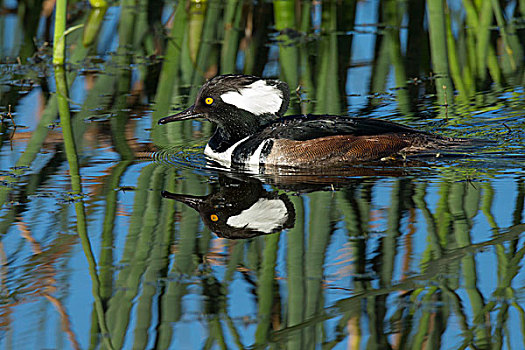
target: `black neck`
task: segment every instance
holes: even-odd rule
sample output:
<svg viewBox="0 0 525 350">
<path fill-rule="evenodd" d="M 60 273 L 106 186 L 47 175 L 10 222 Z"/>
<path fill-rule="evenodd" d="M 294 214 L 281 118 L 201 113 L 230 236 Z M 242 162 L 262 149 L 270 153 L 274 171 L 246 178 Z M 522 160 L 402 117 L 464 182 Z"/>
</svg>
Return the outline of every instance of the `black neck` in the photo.
<svg viewBox="0 0 525 350">
<path fill-rule="evenodd" d="M 208 142 L 208 144 L 214 152 L 223 152 L 227 150 L 231 146 L 243 138 L 234 138 L 223 130 L 220 126 L 217 126 L 215 132 Z"/>
<path fill-rule="evenodd" d="M 214 134 L 208 142 L 210 148 L 216 152 L 221 152 L 225 151 L 234 144 L 243 139 L 260 131 L 260 129 L 276 118 L 276 116 L 272 115 L 255 116 L 247 112 L 245 115 L 241 115 L 237 114 L 228 118 L 228 122 L 224 123 L 219 121 L 214 120 L 217 125 L 217 128 Z"/>
</svg>

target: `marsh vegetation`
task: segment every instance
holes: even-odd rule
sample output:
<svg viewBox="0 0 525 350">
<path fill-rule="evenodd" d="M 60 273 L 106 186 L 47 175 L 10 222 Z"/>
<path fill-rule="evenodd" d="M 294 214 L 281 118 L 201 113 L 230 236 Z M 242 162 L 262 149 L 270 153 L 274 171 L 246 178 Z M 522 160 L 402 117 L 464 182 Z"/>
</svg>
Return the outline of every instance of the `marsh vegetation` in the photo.
<svg viewBox="0 0 525 350">
<path fill-rule="evenodd" d="M 52 348 L 111 349 L 224 348 L 481 349 L 516 349 L 525 347 L 524 231 L 525 103 L 525 0 L 513 0 L 217 1 L 160 1 L 154 0 L 80 1 L 2 0 L 0 20 L 0 238 L 0 345 L 6 349 Z M 293 90 L 289 114 L 312 113 L 378 117 L 449 136 L 480 138 L 491 142 L 470 153 L 446 153 L 436 157 L 357 165 L 331 173 L 257 174 L 231 173 L 208 163 L 201 153 L 214 128 L 210 123 L 190 121 L 157 126 L 158 119 L 191 105 L 204 80 L 224 73 L 243 73 L 285 80 Z M 222 200 L 233 207 L 263 198 L 285 202 L 288 217 L 270 231 L 232 240 L 192 208 L 168 197 L 167 193 Z M 213 222 L 221 220 L 225 212 L 206 213 Z"/>
</svg>

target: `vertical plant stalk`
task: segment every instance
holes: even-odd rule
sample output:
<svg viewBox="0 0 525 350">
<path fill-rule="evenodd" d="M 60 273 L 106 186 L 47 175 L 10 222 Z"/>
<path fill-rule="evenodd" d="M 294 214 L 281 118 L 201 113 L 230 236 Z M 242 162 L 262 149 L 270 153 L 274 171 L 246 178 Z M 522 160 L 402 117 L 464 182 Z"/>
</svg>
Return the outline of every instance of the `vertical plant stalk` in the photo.
<svg viewBox="0 0 525 350">
<path fill-rule="evenodd" d="M 477 29 L 477 55 L 478 63 L 477 61 L 478 75 L 479 80 L 482 84 L 486 80 L 487 58 L 487 52 L 489 47 L 490 35 L 490 25 L 492 21 L 493 15 L 491 1 L 484 1 L 481 5 L 481 7 L 478 12 L 480 16 Z"/>
<path fill-rule="evenodd" d="M 89 267 L 89 271 L 92 281 L 92 290 L 100 328 L 103 335 L 104 341 L 109 349 L 113 349 L 107 326 L 105 321 L 103 304 L 100 295 L 100 284 L 97 272 L 97 267 L 95 259 L 88 236 L 84 205 L 81 196 L 82 189 L 79 171 L 78 158 L 71 125 L 71 118 L 68 101 L 68 92 L 65 74 L 64 66 L 55 66 L 55 77 L 57 89 L 57 95 L 58 107 L 64 142 L 64 146 L 69 167 L 72 189 L 73 194 L 77 196 L 75 203 L 75 210 L 77 218 L 77 230 Z"/>
<path fill-rule="evenodd" d="M 224 35 L 220 61 L 220 68 L 221 74 L 235 73 L 236 60 L 239 44 L 240 29 L 239 31 L 242 14 L 243 1 L 235 0 L 229 0 L 226 5 L 224 17 Z"/>
<path fill-rule="evenodd" d="M 427 6 L 431 55 L 433 70 L 436 75 L 436 91 L 438 102 L 441 106 L 445 105 L 447 102 L 446 91 L 450 97 L 453 95 L 453 87 L 450 80 L 446 36 L 444 4 L 444 0 L 427 0 Z"/>
<path fill-rule="evenodd" d="M 515 25 L 511 20 L 508 24 L 505 21 L 502 9 L 498 1 L 492 0 L 492 4 L 494 13 L 500 32 L 500 34 L 504 44 L 504 52 L 503 56 L 506 57 L 511 72 L 517 71 L 518 65 L 518 61 L 520 66 L 522 65 L 523 51 L 519 43 L 518 38 L 518 34 Z"/>
<path fill-rule="evenodd" d="M 181 67 L 181 49 L 184 37 L 187 27 L 188 18 L 186 12 L 184 2 L 180 2 L 177 6 L 174 14 L 173 25 L 167 40 L 165 57 L 163 62 L 156 93 L 154 110 L 152 114 L 152 138 L 155 144 L 172 144 L 182 138 L 182 128 L 184 123 L 173 123 L 166 125 L 161 130 L 157 123 L 160 118 L 167 115 L 170 110 L 170 106 L 175 102 L 174 98 L 178 93 L 178 87 L 181 83 L 179 70 Z"/>
<path fill-rule="evenodd" d="M 65 38 L 66 18 L 67 0 L 56 0 L 55 19 L 54 36 L 53 59 L 53 65 L 63 65 L 65 61 Z"/>
<path fill-rule="evenodd" d="M 192 84 L 189 97 L 189 101 L 194 101 L 200 88 L 200 86 L 204 80 L 206 72 L 210 65 L 211 60 L 217 34 L 217 24 L 219 21 L 221 13 L 220 4 L 217 2 L 209 2 L 207 6 L 206 13 L 202 29 L 202 34 L 200 37 L 200 44 L 198 47 L 198 53 L 195 59 L 195 64 L 190 68 L 193 73 L 192 80 Z M 189 128 L 190 134 L 191 136 L 191 128 Z M 190 45 L 194 45 L 191 42 Z"/>
<path fill-rule="evenodd" d="M 116 51 L 117 53 L 114 59 L 116 65 L 114 85 L 114 101 L 113 106 L 114 114 L 110 120 L 112 142 L 114 147 L 121 159 L 130 160 L 134 158 L 134 154 L 126 140 L 126 127 L 128 123 L 129 114 L 126 110 L 128 104 L 127 97 L 131 84 L 131 71 L 129 68 L 132 62 L 130 49 L 133 48 L 135 29 L 137 25 L 137 13 L 135 9 L 135 2 L 131 0 L 121 0 L 121 13 L 118 28 L 119 45 Z"/>
<path fill-rule="evenodd" d="M 320 50 L 321 54 L 319 57 L 317 81 L 316 100 L 315 113 L 321 113 L 340 114 L 341 110 L 340 95 L 338 80 L 343 78 L 339 76 L 338 63 L 338 50 L 337 27 L 337 7 L 335 3 L 331 3 L 323 7 L 322 14 L 322 29 L 326 34 L 320 39 Z"/>
<path fill-rule="evenodd" d="M 471 193 L 479 191 L 467 188 L 465 184 L 455 183 L 451 185 L 451 191 L 448 200 L 449 208 L 453 218 L 453 233 L 459 248 L 463 248 L 471 245 L 470 230 L 472 226 L 472 217 L 469 213 L 476 213 L 479 199 L 479 193 Z M 468 296 L 472 312 L 474 319 L 472 327 L 472 331 L 474 336 L 474 344 L 481 348 L 486 347 L 490 337 L 490 329 L 487 330 L 485 325 L 488 313 L 484 311 L 485 299 L 478 288 L 478 282 L 476 264 L 474 256 L 469 255 L 461 258 L 461 270 L 464 283 L 464 288 Z M 474 207 L 476 209 L 469 209 Z"/>
<path fill-rule="evenodd" d="M 269 34 L 272 24 L 273 4 L 269 2 L 261 2 L 256 5 L 250 5 L 246 20 L 245 29 L 245 35 L 242 41 L 247 45 L 243 45 L 244 57 L 244 65 L 243 70 L 245 74 L 262 75 L 264 68 L 266 65 L 268 56 L 269 48 L 265 43 L 269 40 Z"/>
<path fill-rule="evenodd" d="M 459 97 L 466 102 L 471 94 L 471 92 L 466 84 L 464 83 L 462 75 L 456 46 L 454 37 L 452 31 L 452 23 L 450 13 L 446 13 L 447 46 L 449 57 L 450 73 L 455 85 L 457 88 L 459 93 Z"/>
<path fill-rule="evenodd" d="M 83 34 L 82 43 L 84 47 L 88 47 L 92 45 L 96 41 L 99 36 L 100 31 L 102 27 L 107 9 L 107 5 L 106 7 L 102 7 L 98 8 L 98 7 L 91 9 L 87 20 L 84 27 Z"/>
<path fill-rule="evenodd" d="M 494 47 L 490 43 L 490 26 L 492 22 L 493 12 L 491 1 L 485 1 L 478 5 L 479 9 L 475 7 L 471 0 L 462 0 L 465 8 L 468 34 L 467 38 L 468 42 L 469 64 L 473 72 L 476 72 L 476 88 L 483 88 L 487 81 L 487 68 L 489 69 L 492 79 L 496 85 L 501 85 L 502 82 L 501 71 Z M 476 100 L 480 101 L 481 96 L 476 96 Z"/>
<path fill-rule="evenodd" d="M 378 92 L 385 92 L 387 79 L 390 69 L 390 56 L 388 53 L 388 40 L 382 35 L 375 34 L 376 38 L 374 44 L 374 54 L 370 81 L 369 94 L 372 95 Z M 384 6 L 384 1 L 380 1 L 380 5 L 377 10 L 377 17 L 379 22 L 384 21 L 382 10 Z M 379 99 L 369 99 L 369 104 L 366 109 L 370 110 L 376 107 L 380 103 Z"/>
<path fill-rule="evenodd" d="M 430 348 L 434 348 L 430 342 L 431 336 L 430 338 L 431 327 L 433 312 L 429 310 L 423 310 L 421 317 L 418 321 L 418 327 L 414 328 L 418 330 L 415 332 L 411 346 L 412 349 L 421 349 L 425 348 L 424 344 L 426 339 L 427 344 L 430 343 Z M 438 287 L 430 287 L 422 298 L 421 302 L 423 305 L 427 305 L 432 301 L 438 290 Z"/>
<path fill-rule="evenodd" d="M 437 231 L 437 226 L 436 219 L 430 210 L 425 200 L 427 193 L 427 183 L 422 184 L 417 184 L 412 199 L 417 208 L 420 210 L 427 224 L 426 228 L 428 235 L 428 241 L 429 243 L 426 250 L 422 255 L 420 264 L 422 268 L 422 271 L 426 270 L 429 261 L 435 258 L 439 258 L 443 255 L 442 247 L 439 241 L 439 237 Z"/>
<path fill-rule="evenodd" d="M 291 199 L 295 209 L 296 214 L 295 227 L 290 230 L 287 235 L 288 241 L 287 248 L 288 291 L 288 310 L 287 328 L 304 322 L 305 283 L 304 262 L 305 244 L 304 209 L 304 205 L 300 197 L 292 197 Z M 288 340 L 287 349 L 303 349 L 303 331 L 299 331 Z"/>
<path fill-rule="evenodd" d="M 366 272 L 366 241 L 363 237 L 367 237 L 368 231 L 370 204 L 367 194 L 368 187 L 358 192 L 354 189 L 347 189 L 343 191 L 336 192 L 336 203 L 338 211 L 343 215 L 348 237 L 348 252 L 343 254 L 351 256 L 353 261 L 353 273 L 357 275 L 364 275 Z M 361 314 L 358 308 L 346 312 L 338 323 L 337 333 L 342 333 L 344 328 L 346 328 L 349 336 L 349 348 L 354 349 L 358 349 L 363 339 L 363 330 L 361 326 Z M 353 285 L 353 289 L 357 295 L 365 290 L 364 282 L 354 278 Z"/>
<path fill-rule="evenodd" d="M 172 339 L 173 327 L 172 325 L 176 318 L 173 311 L 177 309 L 178 298 L 176 292 L 174 296 L 171 292 L 175 290 L 173 287 L 177 283 L 171 282 L 164 286 L 159 294 L 159 310 L 161 310 L 160 316 L 158 321 L 156 346 L 160 349 L 168 349 Z M 165 209 L 161 216 L 163 218 L 162 222 L 164 226 L 161 228 L 165 239 L 162 244 L 168 249 L 167 259 L 171 261 L 173 256 L 169 250 L 174 242 L 176 232 L 174 228 L 176 212 L 176 203 L 173 201 L 168 201 L 172 203 L 160 203 Z M 179 185 L 176 180 L 177 174 L 175 168 L 170 168 L 170 171 L 165 176 L 164 189 L 171 192 L 177 192 Z M 175 271 L 166 271 L 166 276 L 175 275 Z M 164 202 L 168 202 L 166 199 Z"/>
<path fill-rule="evenodd" d="M 126 170 L 131 163 L 130 161 L 122 161 L 112 168 L 112 172 L 104 187 L 105 209 L 105 213 L 103 221 L 101 237 L 102 238 L 98 264 L 99 268 L 100 294 L 101 298 L 105 301 L 109 300 L 113 292 L 114 248 L 114 231 L 117 219 L 117 209 L 119 202 L 119 191 L 114 191 L 118 187 Z"/>
<path fill-rule="evenodd" d="M 300 73 L 300 81 L 301 93 L 305 95 L 305 98 L 301 97 L 300 100 L 301 108 L 300 112 L 303 114 L 308 114 L 312 112 L 312 104 L 307 102 L 303 103 L 304 99 L 308 100 L 314 99 L 316 93 L 315 86 L 312 79 L 312 67 L 309 61 L 309 44 L 302 42 L 298 47 Z M 299 29 L 303 35 L 308 35 L 310 24 L 311 9 L 312 7 L 312 3 L 307 1 L 302 3 L 301 10 L 302 14 Z"/>
<path fill-rule="evenodd" d="M 388 52 L 390 56 L 390 60 L 394 68 L 396 95 L 398 102 L 398 108 L 404 116 L 411 116 L 409 97 L 406 87 L 407 77 L 402 54 L 401 49 L 400 30 L 402 14 L 399 9 L 398 1 L 389 0 L 384 4 L 385 20 L 388 26 L 385 30 L 385 39 L 388 44 Z"/>
<path fill-rule="evenodd" d="M 290 39 L 287 34 L 281 34 L 279 37 L 281 43 L 279 43 L 279 57 L 281 72 L 281 76 L 289 85 L 293 90 L 298 86 L 298 50 L 296 45 L 290 45 L 289 41 Z M 274 18 L 276 30 L 281 31 L 288 29 L 296 30 L 295 13 L 295 6 L 294 1 L 288 0 L 281 0 L 273 2 L 274 10 Z"/>
<path fill-rule="evenodd" d="M 227 249 L 229 251 L 228 262 L 223 283 L 224 295 L 229 295 L 231 286 L 237 266 L 241 265 L 244 251 L 244 243 L 241 241 L 229 241 L 229 245 Z M 229 298 L 226 298 L 225 302 L 221 303 L 222 306 L 221 311 L 223 319 L 225 319 L 226 324 L 229 331 L 237 348 L 243 349 L 247 347 L 242 343 L 241 336 L 232 319 L 228 314 L 229 305 L 228 304 Z M 234 299 L 232 304 L 235 303 Z"/>
<path fill-rule="evenodd" d="M 404 218 L 404 214 L 406 209 L 408 187 L 408 183 L 404 182 L 403 179 L 395 182 L 392 186 L 390 205 L 388 212 L 388 216 L 386 236 L 382 239 L 381 256 L 381 269 L 379 273 L 380 277 L 381 285 L 386 286 L 391 285 L 394 274 L 394 269 L 398 252 L 399 243 L 398 240 L 401 235 L 401 223 Z"/>
<path fill-rule="evenodd" d="M 305 298 L 304 315 L 306 319 L 314 317 L 322 308 L 324 297 L 324 291 L 323 278 L 325 275 L 324 264 L 326 256 L 326 252 L 333 229 L 332 221 L 334 213 L 334 207 L 331 193 L 325 192 L 309 193 L 310 204 L 308 222 L 308 236 L 307 249 L 305 252 L 305 265 L 304 269 L 305 277 Z M 304 348 L 312 348 L 312 344 L 322 341 L 322 328 L 320 324 L 311 326 L 304 333 L 305 337 Z"/>
<path fill-rule="evenodd" d="M 150 221 L 157 224 L 154 229 L 154 233 L 151 239 L 152 245 L 149 255 L 146 260 L 146 268 L 142 276 L 140 296 L 136 296 L 135 308 L 134 327 L 134 338 L 133 343 L 135 348 L 140 349 L 144 349 L 148 347 L 149 336 L 148 332 L 154 318 L 156 295 L 159 292 L 157 283 L 159 276 L 163 276 L 164 272 L 168 270 L 169 266 L 169 244 L 172 234 L 172 228 L 165 224 L 166 221 L 171 221 L 174 211 L 174 205 L 173 201 L 162 200 L 158 195 L 158 201 L 155 203 L 153 197 L 149 203 L 153 213 L 153 219 Z M 160 188 L 164 188 L 166 184 L 166 180 L 170 178 L 174 181 L 173 177 L 168 177 L 164 172 L 153 175 L 158 177 L 158 183 Z M 167 208 L 171 215 L 165 215 Z M 146 226 L 146 215 L 146 211 L 144 223 Z M 169 312 L 167 309 L 161 312 Z"/>
<path fill-rule="evenodd" d="M 91 6 L 95 8 L 96 9 L 106 7 L 108 6 L 106 1 L 104 0 L 89 0 Z"/>
<path fill-rule="evenodd" d="M 406 63 L 406 73 L 409 78 L 411 78 L 419 76 L 422 68 L 427 69 L 428 45 L 428 40 L 425 28 L 425 2 L 418 0 L 409 0 L 407 4 L 406 16 L 408 16 L 407 37 L 405 61 Z M 409 87 L 414 97 L 418 95 L 415 88 Z M 420 58 L 425 57 L 425 59 Z"/>
<path fill-rule="evenodd" d="M 108 303 L 107 317 L 111 326 L 111 332 L 114 346 L 118 349 L 122 348 L 128 334 L 131 317 L 131 312 L 140 293 L 145 291 L 140 289 L 144 282 L 144 274 L 147 269 L 157 235 L 157 219 L 159 212 L 161 199 L 158 193 L 163 185 L 163 168 L 149 166 L 142 169 L 139 181 L 142 185 L 140 190 L 146 193 L 136 197 L 133 206 L 132 220 L 130 224 L 127 240 L 136 242 L 132 249 L 126 251 L 126 260 L 132 262 L 120 271 L 115 287 L 116 291 Z M 140 325 L 143 315 L 143 307 L 136 309 L 136 325 Z M 147 190 L 142 190 L 145 182 Z M 140 226 L 136 227 L 138 221 Z"/>
<path fill-rule="evenodd" d="M 272 311 L 274 300 L 275 270 L 277 262 L 277 258 L 278 246 L 280 238 L 280 233 L 264 236 L 264 244 L 263 257 L 260 270 L 257 288 L 258 306 L 258 319 L 259 321 L 255 336 L 256 347 L 268 343 L 272 321 Z"/>
<path fill-rule="evenodd" d="M 372 95 L 379 92 L 386 92 L 386 83 L 387 79 L 390 69 L 390 56 L 388 53 L 388 41 L 384 37 L 378 36 L 376 41 L 375 56 L 373 60 L 372 73 L 370 81 L 370 89 L 369 94 Z M 370 99 L 371 106 L 377 106 L 380 102 L 376 99 Z"/>
</svg>

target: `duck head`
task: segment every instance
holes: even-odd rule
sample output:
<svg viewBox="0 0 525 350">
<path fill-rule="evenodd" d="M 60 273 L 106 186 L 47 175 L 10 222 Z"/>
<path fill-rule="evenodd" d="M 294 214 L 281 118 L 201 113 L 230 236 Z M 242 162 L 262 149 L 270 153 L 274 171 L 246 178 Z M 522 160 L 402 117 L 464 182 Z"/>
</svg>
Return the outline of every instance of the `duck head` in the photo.
<svg viewBox="0 0 525 350">
<path fill-rule="evenodd" d="M 282 116 L 288 107 L 290 95 L 288 85 L 282 81 L 246 75 L 221 75 L 211 79 L 202 86 L 193 105 L 180 113 L 163 118 L 158 121 L 159 124 L 198 118 L 204 118 L 215 123 L 229 134 L 244 133 L 249 133 L 272 120 Z"/>
<path fill-rule="evenodd" d="M 219 181 L 220 188 L 206 196 L 197 196 L 182 194 L 177 194 L 164 191 L 160 194 L 165 198 L 171 199 L 181 202 L 198 211 L 206 226 L 220 237 L 231 239 L 240 239 L 275 233 L 294 226 L 295 218 L 295 211 L 292 203 L 286 195 L 267 191 L 263 187 L 260 181 L 253 179 L 236 179 L 220 176 Z"/>
</svg>

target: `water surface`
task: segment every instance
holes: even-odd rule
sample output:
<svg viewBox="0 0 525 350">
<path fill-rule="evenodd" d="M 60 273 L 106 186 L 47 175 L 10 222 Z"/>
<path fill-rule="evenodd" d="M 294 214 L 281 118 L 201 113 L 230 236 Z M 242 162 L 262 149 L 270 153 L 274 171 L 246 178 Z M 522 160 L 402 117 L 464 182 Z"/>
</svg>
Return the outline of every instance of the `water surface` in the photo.
<svg viewBox="0 0 525 350">
<path fill-rule="evenodd" d="M 68 34 L 66 79 L 51 65 L 52 11 L 44 7 L 27 9 L 25 2 L 7 1 L 0 17 L 0 98 L 1 126 L 0 171 L 0 260 L 1 266 L 0 345 L 6 349 L 63 348 L 168 349 L 222 348 L 481 349 L 517 349 L 525 347 L 524 201 L 525 125 L 523 2 L 446 1 L 446 11 L 437 11 L 440 1 L 366 1 L 355 2 L 231 1 L 184 2 L 124 1 L 97 12 L 84 3 L 69 4 L 68 28 L 85 25 Z M 281 170 L 256 174 L 229 170 L 209 162 L 201 153 L 214 128 L 204 120 L 157 126 L 157 119 L 190 106 L 204 79 L 223 73 L 245 73 L 285 80 L 293 92 L 289 113 L 325 113 L 382 118 L 443 135 L 482 139 L 479 148 L 363 164 L 320 172 Z M 69 86 L 66 104 L 71 115 L 71 126 L 58 111 L 60 83 Z"/>
</svg>

